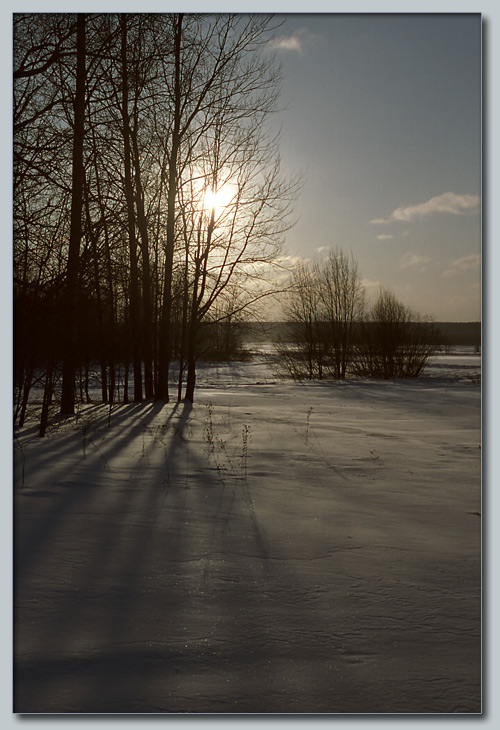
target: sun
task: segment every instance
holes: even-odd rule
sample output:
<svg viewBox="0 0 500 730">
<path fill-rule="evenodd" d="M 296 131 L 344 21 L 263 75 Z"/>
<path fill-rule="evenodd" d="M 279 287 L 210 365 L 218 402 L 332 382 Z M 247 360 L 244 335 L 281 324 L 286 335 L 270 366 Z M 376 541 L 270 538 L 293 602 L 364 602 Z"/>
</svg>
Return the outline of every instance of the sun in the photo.
<svg viewBox="0 0 500 730">
<path fill-rule="evenodd" d="M 208 211 L 213 211 L 216 219 L 220 217 L 220 216 L 228 206 L 232 199 L 232 192 L 228 186 L 221 186 L 218 190 L 207 189 L 204 195 L 203 208 Z"/>
</svg>

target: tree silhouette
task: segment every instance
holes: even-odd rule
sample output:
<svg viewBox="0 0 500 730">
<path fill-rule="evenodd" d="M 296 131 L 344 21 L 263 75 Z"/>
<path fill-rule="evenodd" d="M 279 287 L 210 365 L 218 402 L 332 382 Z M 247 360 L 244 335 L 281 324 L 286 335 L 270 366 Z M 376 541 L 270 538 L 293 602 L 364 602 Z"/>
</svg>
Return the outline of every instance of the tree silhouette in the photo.
<svg viewBox="0 0 500 730">
<path fill-rule="evenodd" d="M 129 400 L 129 365 L 132 369 L 134 401 L 145 397 L 169 400 L 170 362 L 181 360 L 177 397 L 182 397 L 182 379 L 188 373 L 189 385 L 184 397 L 193 400 L 200 326 L 219 317 L 215 309 L 231 320 L 230 301 L 240 311 L 264 294 L 260 280 L 273 269 L 287 227 L 297 181 L 284 179 L 279 168 L 278 140 L 268 135 L 267 119 L 275 108 L 279 90 L 279 72 L 272 54 L 262 52 L 275 27 L 272 17 L 256 15 L 113 14 L 31 14 L 14 15 L 14 206 L 16 347 L 16 416 L 24 418 L 32 384 L 47 376 L 47 411 L 57 404 L 62 414 L 71 415 L 79 398 L 87 399 L 89 371 L 99 376 L 103 401 Z M 203 192 L 225 184 L 233 190 L 222 215 L 205 210 Z M 30 338 L 29 312 L 38 306 L 43 313 L 38 337 Z M 232 295 L 243 286 L 249 296 Z M 40 341 L 53 342 L 50 354 Z"/>
<path fill-rule="evenodd" d="M 360 344 L 358 348 L 356 363 L 356 372 L 361 375 L 386 379 L 395 378 L 409 378 L 418 377 L 422 372 L 429 358 L 437 350 L 438 332 L 431 321 L 423 319 L 399 301 L 392 292 L 382 289 L 371 311 L 369 321 L 363 326 Z"/>
</svg>

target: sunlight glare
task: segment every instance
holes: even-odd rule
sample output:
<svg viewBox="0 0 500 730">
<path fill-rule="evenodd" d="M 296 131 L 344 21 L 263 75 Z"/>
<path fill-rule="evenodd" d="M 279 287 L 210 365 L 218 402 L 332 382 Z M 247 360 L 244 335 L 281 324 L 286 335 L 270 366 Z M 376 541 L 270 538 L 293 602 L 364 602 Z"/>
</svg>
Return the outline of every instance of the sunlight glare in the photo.
<svg viewBox="0 0 500 730">
<path fill-rule="evenodd" d="M 230 204 L 232 196 L 231 191 L 227 186 L 219 188 L 218 190 L 207 189 L 204 196 L 204 209 L 209 211 L 214 210 L 215 218 L 218 219 L 224 210 Z"/>
</svg>

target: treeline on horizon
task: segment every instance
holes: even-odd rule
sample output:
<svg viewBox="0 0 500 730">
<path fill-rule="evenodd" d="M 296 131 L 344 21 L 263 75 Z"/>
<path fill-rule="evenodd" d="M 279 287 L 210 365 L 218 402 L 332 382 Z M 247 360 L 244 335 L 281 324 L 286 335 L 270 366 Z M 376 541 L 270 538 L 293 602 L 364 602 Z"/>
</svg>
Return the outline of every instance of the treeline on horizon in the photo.
<svg viewBox="0 0 500 730">
<path fill-rule="evenodd" d="M 465 346 L 477 348 L 481 346 L 481 322 L 433 322 L 434 327 L 437 338 L 437 344 L 441 347 Z M 290 326 L 290 322 L 284 321 L 247 321 L 238 325 L 238 335 L 243 343 L 258 342 L 275 342 L 286 336 Z M 371 323 L 367 323 L 368 328 Z"/>
</svg>

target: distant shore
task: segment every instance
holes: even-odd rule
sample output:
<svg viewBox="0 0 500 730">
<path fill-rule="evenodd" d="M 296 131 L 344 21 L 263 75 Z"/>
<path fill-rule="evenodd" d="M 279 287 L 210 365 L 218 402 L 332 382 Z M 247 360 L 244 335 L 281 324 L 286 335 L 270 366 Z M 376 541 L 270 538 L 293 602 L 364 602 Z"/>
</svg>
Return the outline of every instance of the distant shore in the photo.
<svg viewBox="0 0 500 730">
<path fill-rule="evenodd" d="M 467 346 L 480 347 L 481 343 L 481 322 L 434 322 L 435 326 L 441 335 L 443 345 L 454 346 Z M 274 341 L 281 338 L 289 325 L 287 322 L 255 322 L 246 322 L 241 324 L 243 341 Z"/>
</svg>

